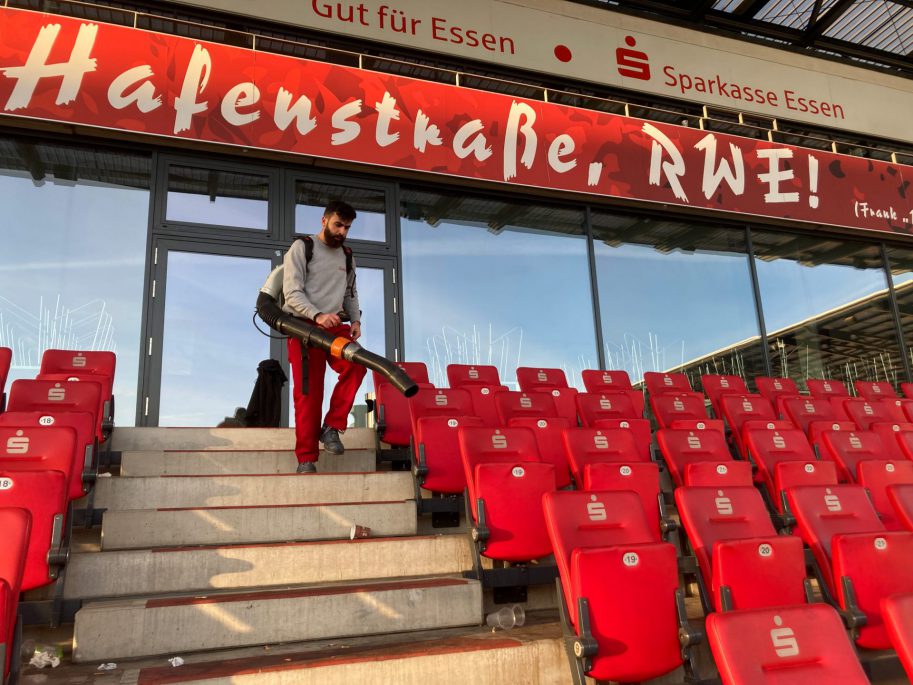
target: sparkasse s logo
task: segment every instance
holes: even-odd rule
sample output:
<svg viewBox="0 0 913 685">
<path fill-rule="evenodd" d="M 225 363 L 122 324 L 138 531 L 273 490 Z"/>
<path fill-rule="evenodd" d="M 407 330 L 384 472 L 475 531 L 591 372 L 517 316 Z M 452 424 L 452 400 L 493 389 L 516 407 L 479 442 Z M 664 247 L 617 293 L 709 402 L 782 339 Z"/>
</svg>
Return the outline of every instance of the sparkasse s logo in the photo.
<svg viewBox="0 0 913 685">
<path fill-rule="evenodd" d="M 628 47 L 620 47 L 616 49 L 616 60 L 618 73 L 622 76 L 647 81 L 651 80 L 651 73 L 648 54 L 642 51 L 633 49 L 636 45 L 636 39 L 632 36 L 625 36 L 625 42 Z"/>
</svg>

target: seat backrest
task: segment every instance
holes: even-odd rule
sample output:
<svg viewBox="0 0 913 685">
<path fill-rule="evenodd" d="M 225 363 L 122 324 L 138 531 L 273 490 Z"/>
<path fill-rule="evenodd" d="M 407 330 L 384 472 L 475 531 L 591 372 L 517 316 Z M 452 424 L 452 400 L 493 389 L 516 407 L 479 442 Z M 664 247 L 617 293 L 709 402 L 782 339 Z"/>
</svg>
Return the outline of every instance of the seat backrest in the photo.
<svg viewBox="0 0 913 685">
<path fill-rule="evenodd" d="M 419 383 L 430 384 L 429 376 L 426 364 L 422 362 L 414 362 L 400 361 L 395 364 L 404 370 L 414 382 Z"/>
<path fill-rule="evenodd" d="M 888 636 L 901 661 L 908 678 L 913 682 L 913 594 L 905 594 L 892 596 L 881 600 L 882 617 L 886 625 Z"/>
<path fill-rule="evenodd" d="M 694 392 L 686 374 L 679 373 L 645 372 L 644 377 L 644 383 L 647 389 L 649 395 L 654 396 L 669 393 L 677 393 L 677 394 Z"/>
<path fill-rule="evenodd" d="M 461 388 L 472 385 L 501 385 L 499 374 L 497 367 L 490 365 L 479 365 L 449 364 L 446 369 L 449 386 L 452 388 Z"/>
<path fill-rule="evenodd" d="M 581 423 L 585 427 L 592 427 L 597 420 L 604 419 L 637 419 L 642 417 L 634 406 L 630 396 L 625 393 L 608 393 L 604 394 L 586 393 L 578 393 L 576 400 L 578 413 Z"/>
<path fill-rule="evenodd" d="M 606 419 L 602 418 L 593 422 L 593 428 L 602 429 L 626 429 L 632 432 L 640 456 L 642 461 L 649 461 L 651 457 L 652 433 L 649 419 Z"/>
<path fill-rule="evenodd" d="M 712 587 L 712 553 L 714 544 L 720 541 L 776 536 L 776 532 L 760 493 L 753 486 L 724 488 L 704 487 L 680 487 L 675 490 L 675 502 L 682 523 L 695 554 L 705 585 L 708 589 Z"/>
<path fill-rule="evenodd" d="M 0 426 L 0 467 L 9 470 L 27 470 L 31 471 L 56 470 L 66 474 L 68 498 L 75 499 L 83 496 L 82 481 L 83 454 L 78 448 L 76 430 L 70 427 L 59 425 L 57 426 Z"/>
<path fill-rule="evenodd" d="M 687 464 L 698 462 L 726 462 L 732 460 L 725 438 L 720 432 L 711 430 L 705 431 L 698 431 L 679 429 L 662 428 L 656 432 L 657 443 L 676 486 L 684 485 L 684 473 Z"/>
<path fill-rule="evenodd" d="M 517 380 L 521 391 L 526 392 L 556 388 L 561 388 L 568 387 L 568 383 L 564 371 L 558 368 L 520 367 L 516 370 L 517 376 Z"/>
<path fill-rule="evenodd" d="M 901 408 L 894 404 L 889 400 L 871 400 L 860 398 L 850 398 L 844 400 L 842 404 L 848 417 L 855 422 L 860 430 L 868 430 L 873 423 L 898 423 L 903 422 L 907 419 Z"/>
<path fill-rule="evenodd" d="M 913 431 L 913 423 L 909 422 L 894 422 L 890 423 L 882 422 L 873 422 L 868 429 L 880 436 L 885 452 L 884 458 L 890 460 L 899 460 L 907 457 L 902 450 L 898 439 L 900 434 L 904 432 Z"/>
<path fill-rule="evenodd" d="M 744 423 L 750 420 L 770 422 L 776 421 L 777 417 L 772 404 L 767 399 L 760 395 L 744 395 L 728 394 L 720 397 L 720 404 L 723 416 L 734 436 L 740 434 Z"/>
<path fill-rule="evenodd" d="M 31 533 L 21 587 L 22 592 L 49 584 L 52 580 L 47 557 L 52 545 L 52 539 L 59 536 L 63 529 L 67 507 L 67 476 L 62 472 L 54 470 L 30 471 L 17 471 L 0 464 L 0 508 L 12 507 L 25 509 L 30 512 L 32 519 Z"/>
<path fill-rule="evenodd" d="M 786 498 L 791 512 L 796 520 L 796 531 L 812 551 L 832 596 L 836 596 L 834 578 L 831 571 L 831 546 L 834 536 L 855 533 L 884 532 L 885 528 L 864 489 L 857 485 L 837 485 L 833 486 L 798 486 L 786 490 Z"/>
<path fill-rule="evenodd" d="M 0 347 L 0 396 L 4 393 L 9 372 L 11 367 L 12 353 L 11 348 L 5 347 Z"/>
<path fill-rule="evenodd" d="M 449 417 L 473 415 L 473 406 L 469 395 L 464 389 L 447 389 L 436 388 L 421 391 L 408 399 L 412 433 L 414 433 L 417 426 L 418 419 L 431 416 L 442 416 Z"/>
<path fill-rule="evenodd" d="M 778 501 L 779 495 L 775 488 L 773 477 L 774 470 L 777 463 L 788 461 L 796 461 L 806 463 L 815 461 L 816 457 L 813 450 L 804 433 L 800 430 L 795 428 L 786 430 L 767 430 L 749 429 L 745 431 L 744 435 L 746 451 L 757 467 L 759 476 L 765 485 L 772 500 Z"/>
<path fill-rule="evenodd" d="M 410 399 L 405 396 L 390 383 L 380 376 L 380 380 L 375 382 L 375 417 L 379 435 L 382 440 L 394 446 L 405 446 L 409 444 L 412 428 L 411 414 L 409 409 Z M 418 391 L 415 397 L 434 391 L 434 386 L 425 383 L 418 385 Z"/>
<path fill-rule="evenodd" d="M 825 486 L 838 484 L 838 470 L 835 462 L 816 460 L 814 461 L 784 461 L 776 463 L 773 470 L 773 490 L 770 496 L 779 511 L 783 511 L 782 493 L 789 488 L 805 485 L 820 485 Z"/>
<path fill-rule="evenodd" d="M 466 478 L 471 492 L 473 488 L 472 478 L 476 466 L 485 463 L 497 463 L 540 462 L 541 460 L 534 434 L 527 428 L 493 428 L 481 426 L 463 426 L 458 429 L 458 441 Z"/>
<path fill-rule="evenodd" d="M 722 540 L 715 543 L 712 552 L 713 575 L 711 590 L 716 608 L 724 607 L 723 592 L 727 589 L 731 608 L 737 610 L 747 610 L 765 607 L 805 604 L 807 600 L 805 590 L 806 568 L 802 541 L 798 537 L 789 535 L 767 535 L 748 539 Z"/>
<path fill-rule="evenodd" d="M 698 393 L 689 392 L 679 393 L 672 392 L 649 396 L 650 406 L 660 428 L 671 428 L 673 422 L 679 420 L 685 420 L 704 421 L 708 420 L 704 396 Z"/>
<path fill-rule="evenodd" d="M 90 351 L 86 352 L 70 350 L 47 349 L 43 353 L 37 378 L 48 376 L 55 376 L 54 380 L 65 380 L 69 376 L 83 380 L 93 377 L 97 378 L 101 383 L 103 390 L 103 399 L 110 399 L 113 393 L 113 385 L 116 368 L 116 357 L 114 353 L 109 351 Z"/>
<path fill-rule="evenodd" d="M 889 649 L 891 645 L 881 613 L 881 600 L 896 594 L 913 594 L 913 575 L 909 572 L 913 563 L 913 532 L 895 531 L 864 534 L 838 535 L 833 542 L 833 570 L 837 585 L 837 598 L 843 608 L 848 606 L 841 579 L 847 576 L 852 582 L 857 606 L 866 616 L 866 623 L 859 631 L 856 641 L 860 647 L 871 649 Z"/>
<path fill-rule="evenodd" d="M 858 429 L 854 421 L 842 420 L 833 422 L 817 421 L 812 422 L 809 428 L 808 437 L 809 442 L 814 446 L 818 445 L 820 441 L 820 436 L 826 431 L 832 430 L 853 431 Z"/>
<path fill-rule="evenodd" d="M 903 484 L 887 485 L 886 491 L 888 498 L 894 510 L 894 513 L 904 529 L 913 531 L 913 485 Z"/>
<path fill-rule="evenodd" d="M 495 402 L 502 425 L 507 425 L 510 419 L 521 417 L 541 418 L 558 416 L 557 408 L 550 394 L 542 392 L 520 392 L 509 391 L 496 393 Z"/>
<path fill-rule="evenodd" d="M 786 396 L 797 396 L 800 394 L 796 383 L 792 378 L 784 377 L 777 377 L 759 376 L 755 378 L 755 385 L 759 393 L 775 405 L 777 397 Z"/>
<path fill-rule="evenodd" d="M 913 399 L 913 383 L 905 382 L 900 384 L 901 391 L 904 397 L 911 399 Z"/>
<path fill-rule="evenodd" d="M 685 463 L 682 479 L 685 486 L 724 487 L 753 486 L 753 476 L 751 464 L 747 461 L 727 460 L 729 461 L 709 461 Z"/>
<path fill-rule="evenodd" d="M 623 463 L 643 461 L 641 457 L 633 434 L 626 429 L 571 428 L 564 431 L 563 436 L 566 458 L 578 487 L 582 487 L 585 468 L 587 464 L 606 462 L 611 463 Z"/>
<path fill-rule="evenodd" d="M 9 395 L 7 411 L 37 411 L 49 413 L 60 411 L 72 411 L 89 413 L 95 418 L 96 436 L 101 442 L 104 438 L 102 431 L 102 417 L 99 410 L 102 401 L 100 384 L 90 382 L 26 380 L 22 379 L 13 382 Z"/>
<path fill-rule="evenodd" d="M 901 530 L 905 528 L 897 516 L 886 489 L 891 485 L 906 484 L 913 485 L 913 462 L 906 460 L 894 460 L 892 461 L 862 461 L 857 464 L 856 470 L 857 482 L 868 490 L 874 506 L 887 530 Z"/>
<path fill-rule="evenodd" d="M 622 390 L 631 390 L 633 387 L 629 376 L 627 372 L 622 370 L 605 370 L 607 371 L 587 369 L 581 372 L 582 381 L 587 392 L 593 393 L 612 392 Z"/>
<path fill-rule="evenodd" d="M 557 487 L 562 488 L 570 485 L 571 481 L 570 469 L 565 454 L 563 434 L 566 429 L 572 428 L 571 422 L 564 418 L 553 418 L 516 417 L 509 420 L 508 426 L 512 428 L 518 427 L 530 429 L 535 437 L 539 453 L 543 462 L 554 464 Z"/>
<path fill-rule="evenodd" d="M 423 458 L 428 471 L 421 486 L 432 492 L 451 494 L 462 494 L 467 484 L 460 454 L 458 431 L 460 427 L 479 427 L 483 425 L 482 420 L 476 417 L 457 416 L 453 417 L 437 416 L 429 416 L 418 419 L 415 440 L 416 449 Z"/>
<path fill-rule="evenodd" d="M 3 532 L 3 543 L 0 547 L 0 682 L 9 676 L 20 589 L 24 571 L 31 529 L 31 515 L 27 510 L 19 508 L 0 508 L 0 528 Z"/>
<path fill-rule="evenodd" d="M 496 394 L 508 391 L 508 387 L 504 385 L 486 385 L 474 386 L 465 386 L 461 389 L 468 393 L 470 397 L 473 411 L 473 415 L 481 419 L 486 426 L 495 427 L 503 425 L 499 416 L 495 399 Z"/>
<path fill-rule="evenodd" d="M 715 413 L 718 411 L 720 400 L 723 395 L 728 395 L 732 394 L 741 395 L 746 395 L 750 394 L 744 379 L 738 376 L 733 375 L 711 374 L 705 374 L 701 376 L 701 385 L 704 393 L 710 401 Z M 720 418 L 718 412 L 716 417 Z"/>
<path fill-rule="evenodd" d="M 708 614 L 706 625 L 710 646 L 724 683 L 735 685 L 771 685 L 787 682 L 786 673 L 790 683 L 839 683 L 843 685 L 865 685 L 869 683 L 837 611 L 825 604 L 820 603 L 804 606 L 792 606 Z"/>
<path fill-rule="evenodd" d="M 578 424 L 578 414 L 576 398 L 579 391 L 575 388 L 566 387 L 564 388 L 556 388 L 533 391 L 531 394 L 541 393 L 549 396 L 554 404 L 556 416 L 566 419 L 574 425 Z"/>
<path fill-rule="evenodd" d="M 796 397 L 788 398 L 783 401 L 787 416 L 793 423 L 807 435 L 809 431 L 810 424 L 817 421 L 838 422 L 840 419 L 827 397 Z"/>
<path fill-rule="evenodd" d="M 897 394 L 892 384 L 885 381 L 878 382 L 873 381 L 854 380 L 853 385 L 858 396 L 865 399 L 874 400 L 878 400 L 888 398 L 898 398 Z"/>
<path fill-rule="evenodd" d="M 810 396 L 817 398 L 825 398 L 834 396 L 849 397 L 850 395 L 844 383 L 841 381 L 829 379 L 814 379 L 808 378 L 806 383 Z"/>
<path fill-rule="evenodd" d="M 884 461 L 887 452 L 879 435 L 873 431 L 857 430 L 855 431 L 825 431 L 821 433 L 820 450 L 822 458 L 832 460 L 837 464 L 840 480 L 844 482 L 855 482 L 857 464 L 863 461 L 872 460 Z"/>
<path fill-rule="evenodd" d="M 634 462 L 623 464 L 607 463 L 603 462 L 585 465 L 583 477 L 583 490 L 599 492 L 627 490 L 637 493 L 654 534 L 654 541 L 661 541 L 661 516 L 659 504 L 660 485 L 658 464 Z"/>
</svg>

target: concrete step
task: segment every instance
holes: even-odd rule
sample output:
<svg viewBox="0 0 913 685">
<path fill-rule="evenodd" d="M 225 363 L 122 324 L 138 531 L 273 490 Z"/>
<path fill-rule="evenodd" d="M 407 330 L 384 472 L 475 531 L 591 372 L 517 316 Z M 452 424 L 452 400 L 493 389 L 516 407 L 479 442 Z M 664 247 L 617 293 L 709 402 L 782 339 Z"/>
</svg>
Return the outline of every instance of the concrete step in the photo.
<svg viewBox="0 0 913 685">
<path fill-rule="evenodd" d="M 217 590 L 241 590 L 279 586 L 343 582 L 372 579 L 458 574 L 472 567 L 471 552 L 466 535 L 430 535 L 410 538 L 372 538 L 349 541 L 318 542 L 146 550 L 137 550 L 74 554 L 68 562 L 64 592 L 65 599 L 95 599 L 175 593 L 193 593 Z"/>
<path fill-rule="evenodd" d="M 173 476 L 99 479 L 95 486 L 95 508 L 111 510 L 174 508 L 265 506 L 315 504 L 329 502 L 359 502 L 400 501 L 414 498 L 413 478 L 410 472 L 385 472 L 381 473 L 328 474 L 299 475 L 295 474 L 220 476 Z"/>
<path fill-rule="evenodd" d="M 355 683 L 410 685 L 490 685 L 498 683 L 522 683 L 526 685 L 571 685 L 572 679 L 560 638 L 560 626 L 554 622 L 498 633 L 479 630 L 474 633 L 434 639 L 395 636 L 385 644 L 336 644 L 319 649 L 303 649 L 298 645 L 227 659 L 211 659 L 186 664 L 179 669 L 163 666 L 141 668 L 124 673 L 124 680 L 142 685 L 157 683 L 192 683 L 250 685 L 349 685 Z"/>
<path fill-rule="evenodd" d="M 102 550 L 108 550 L 197 545 L 216 545 L 340 539 L 348 538 L 353 524 L 371 528 L 373 536 L 404 536 L 417 534 L 417 516 L 415 500 L 401 500 L 392 502 L 330 503 L 303 505 L 129 510 L 109 510 L 105 512 L 102 525 Z"/>
<path fill-rule="evenodd" d="M 121 455 L 120 477 L 146 477 L 166 475 L 232 475 L 255 474 L 285 474 L 294 473 L 298 462 L 292 450 L 160 450 L 156 451 L 125 451 Z M 376 454 L 374 450 L 350 449 L 341 455 L 332 455 L 322 450 L 317 464 L 318 472 L 327 473 L 371 472 L 376 470 Z"/>
<path fill-rule="evenodd" d="M 115 429 L 112 434 L 111 449 L 117 451 L 198 450 L 293 450 L 295 446 L 294 428 L 188 428 L 130 427 Z M 374 430 L 365 428 L 351 428 L 340 436 L 346 449 L 373 449 L 375 445 Z"/>
<path fill-rule="evenodd" d="M 108 661 L 160 654 L 165 655 L 252 645 L 423 630 L 481 624 L 482 593 L 479 582 L 460 578 L 440 578 L 302 588 L 261 592 L 215 594 L 208 596 L 103 602 L 86 604 L 76 615 L 73 658 L 75 662 Z"/>
</svg>

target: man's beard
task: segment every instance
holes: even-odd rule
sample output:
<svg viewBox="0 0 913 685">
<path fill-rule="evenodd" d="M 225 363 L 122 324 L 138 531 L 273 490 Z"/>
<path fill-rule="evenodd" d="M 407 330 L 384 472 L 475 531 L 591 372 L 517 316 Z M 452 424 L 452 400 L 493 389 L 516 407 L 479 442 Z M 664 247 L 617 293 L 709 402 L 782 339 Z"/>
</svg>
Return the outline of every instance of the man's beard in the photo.
<svg viewBox="0 0 913 685">
<path fill-rule="evenodd" d="M 344 236 L 336 236 L 331 234 L 327 234 L 327 243 L 332 247 L 341 247 L 345 243 L 346 237 Z"/>
</svg>

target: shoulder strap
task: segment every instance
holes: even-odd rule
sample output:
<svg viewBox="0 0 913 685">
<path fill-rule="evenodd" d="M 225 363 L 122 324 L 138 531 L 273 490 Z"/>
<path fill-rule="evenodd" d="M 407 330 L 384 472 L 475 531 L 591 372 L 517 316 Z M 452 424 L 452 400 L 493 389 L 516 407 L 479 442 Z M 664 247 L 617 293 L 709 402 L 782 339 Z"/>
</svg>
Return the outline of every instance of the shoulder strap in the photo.
<svg viewBox="0 0 913 685">
<path fill-rule="evenodd" d="M 311 236 L 300 236 L 296 239 L 301 240 L 305 243 L 305 249 L 306 263 L 309 264 L 312 259 L 313 255 L 314 247 L 313 240 Z"/>
<path fill-rule="evenodd" d="M 347 274 L 351 274 L 353 270 L 353 253 L 351 248 L 344 245 L 343 248 L 346 260 L 346 270 Z"/>
</svg>

